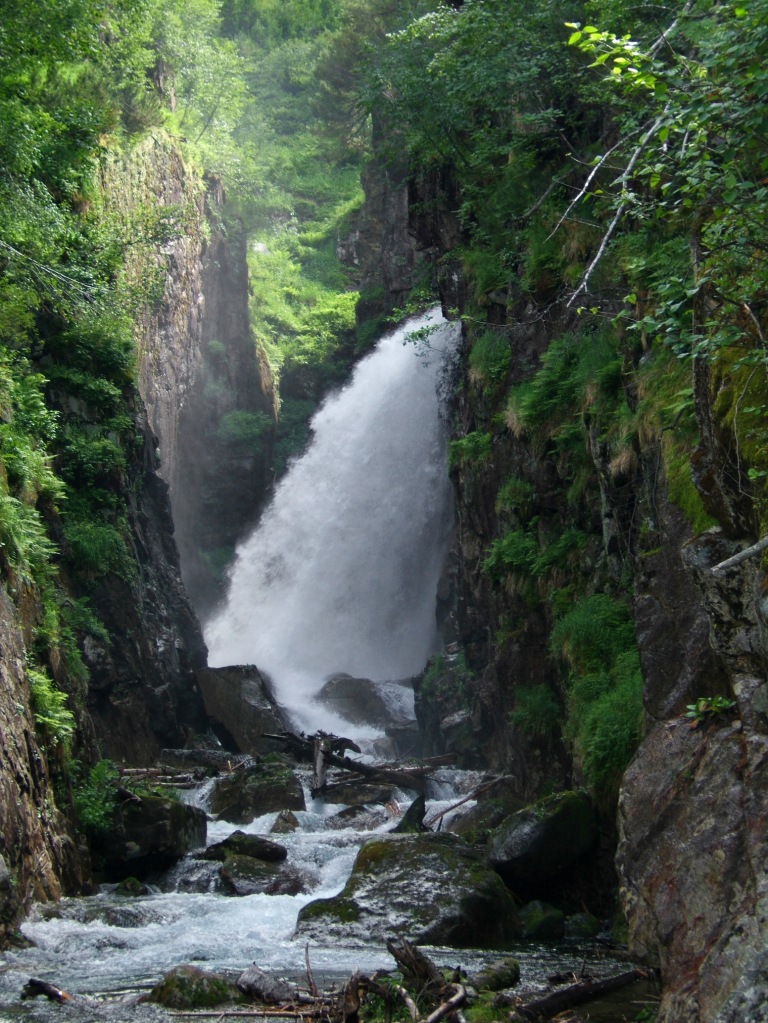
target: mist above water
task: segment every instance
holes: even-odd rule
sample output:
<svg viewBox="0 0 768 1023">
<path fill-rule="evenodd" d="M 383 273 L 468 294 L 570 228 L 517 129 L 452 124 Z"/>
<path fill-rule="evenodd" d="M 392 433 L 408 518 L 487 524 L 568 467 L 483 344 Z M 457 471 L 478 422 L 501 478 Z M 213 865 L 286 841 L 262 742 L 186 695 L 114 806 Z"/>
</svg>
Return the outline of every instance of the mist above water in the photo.
<svg viewBox="0 0 768 1023">
<path fill-rule="evenodd" d="M 438 646 L 436 596 L 447 553 L 452 519 L 452 500 L 447 471 L 447 429 L 442 410 L 459 333 L 458 325 L 446 323 L 435 309 L 381 340 L 374 351 L 359 363 L 347 387 L 327 399 L 312 421 L 313 438 L 304 455 L 292 464 L 256 530 L 237 552 L 226 603 L 205 629 L 210 665 L 255 664 L 271 676 L 278 699 L 301 727 L 318 728 L 318 710 L 306 707 L 328 676 L 341 672 L 374 679 L 399 679 L 418 672 Z M 408 333 L 430 326 L 436 327 L 424 358 L 404 339 Z"/>
</svg>

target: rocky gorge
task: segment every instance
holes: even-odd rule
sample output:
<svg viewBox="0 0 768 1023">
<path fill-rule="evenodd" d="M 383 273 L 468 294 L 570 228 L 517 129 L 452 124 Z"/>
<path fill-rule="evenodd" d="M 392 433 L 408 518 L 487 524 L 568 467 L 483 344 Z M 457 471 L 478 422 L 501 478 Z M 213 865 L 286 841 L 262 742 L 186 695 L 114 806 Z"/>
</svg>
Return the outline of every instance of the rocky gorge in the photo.
<svg viewBox="0 0 768 1023">
<path fill-rule="evenodd" d="M 647 91 L 667 103 L 622 135 L 586 85 L 577 97 L 563 81 L 588 74 L 578 48 L 604 46 L 633 92 L 619 37 L 573 28 L 571 54 L 534 78 L 550 113 L 530 108 L 528 87 L 514 82 L 515 103 L 481 115 L 486 98 L 511 88 L 506 77 L 486 82 L 496 62 L 463 61 L 490 24 L 494 55 L 521 29 L 507 11 L 465 0 L 407 26 L 409 44 L 445 58 L 428 96 L 402 55 L 397 31 L 382 34 L 379 57 L 392 60 L 367 95 L 371 150 L 363 174 L 365 198 L 330 241 L 358 291 L 358 335 L 438 300 L 445 318 L 462 326 L 447 418 L 451 432 L 447 462 L 456 517 L 428 615 L 440 650 L 383 686 L 340 664 L 309 713 L 337 714 L 352 744 L 373 724 L 376 759 L 417 755 L 473 774 L 469 806 L 440 831 L 393 832 L 392 805 L 418 795 L 385 779 L 332 780 L 344 809 L 326 830 L 349 825 L 363 836 L 343 848 L 350 874 L 317 899 L 324 864 L 296 871 L 281 843 L 317 844 L 308 765 L 297 767 L 275 739 L 294 726 L 264 665 L 208 665 L 203 630 L 221 609 L 223 569 L 264 508 L 273 484 L 275 437 L 288 402 L 321 390 L 301 356 L 281 382 L 249 308 L 248 233 L 227 210 L 223 178 L 195 168 L 184 153 L 187 140 L 154 126 L 132 144 L 99 154 L 98 191 L 71 199 L 78 218 L 95 205 L 129 236 L 121 282 L 136 292 L 129 357 L 84 301 L 76 329 L 45 299 L 36 312 L 24 395 L 16 363 L 2 363 L 4 512 L 0 641 L 0 939 L 13 943 L 31 906 L 90 893 L 99 881 L 148 883 L 206 843 L 203 810 L 133 785 L 131 771 L 163 771 L 210 787 L 208 814 L 240 830 L 271 814 L 270 835 L 217 835 L 187 883 L 234 898 L 300 898 L 297 938 L 331 943 L 401 933 L 421 942 L 464 948 L 610 931 L 635 962 L 661 973 L 657 1023 L 734 1023 L 765 1018 L 765 864 L 766 606 L 760 540 L 765 528 L 763 279 L 754 239 L 720 265 L 720 236 L 744 237 L 750 217 L 726 220 L 761 177 L 753 167 L 754 102 L 733 100 L 744 128 L 740 177 L 701 196 L 685 161 L 670 171 L 670 138 L 711 100 L 698 85 L 744 63 L 739 31 L 748 24 L 763 47 L 762 5 L 716 24 L 709 43 L 690 25 L 684 43 L 705 70 L 683 87 L 649 45 Z M 15 429 L 35 421 L 35 443 L 69 487 L 66 499 L 40 468 L 21 467 Z M 20 532 L 33 507 L 56 554 L 52 573 Z M 623 154 L 622 193 L 607 207 L 609 157 Z M 448 119 L 467 102 L 467 121 L 435 136 L 422 113 Z M 709 153 L 732 132 L 707 105 Z M 432 328 L 417 329 L 416 351 L 428 359 Z M 650 207 L 668 193 L 680 199 L 654 221 Z M 438 83 L 463 81 L 442 110 Z M 390 713 L 413 688 L 413 717 Z M 667 116 L 657 164 L 644 163 Z M 486 148 L 508 122 L 515 126 L 491 156 Z M 266 573 L 278 578 L 287 561 L 270 555 Z M 47 422 L 28 395 L 44 389 Z M 107 830 L 92 823 L 107 794 Z M 348 325 L 340 362 L 354 362 Z M 292 212 L 281 216 L 298 238 L 301 219 Z M 744 95 L 761 85 L 751 63 Z M 3 299 L 15 310 L 15 279 Z M 678 150 L 694 161 L 686 133 Z M 589 216 L 568 216 L 582 199 Z"/>
</svg>

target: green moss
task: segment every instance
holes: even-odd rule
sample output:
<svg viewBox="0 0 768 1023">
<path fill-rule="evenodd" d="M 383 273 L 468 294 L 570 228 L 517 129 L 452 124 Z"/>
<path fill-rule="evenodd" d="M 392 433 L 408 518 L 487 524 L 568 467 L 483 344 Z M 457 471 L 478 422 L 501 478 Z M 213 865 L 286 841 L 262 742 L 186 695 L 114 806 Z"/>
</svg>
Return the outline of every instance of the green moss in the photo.
<svg viewBox="0 0 768 1023">
<path fill-rule="evenodd" d="M 219 976 L 190 966 L 179 966 L 166 975 L 160 983 L 153 988 L 148 998 L 149 1002 L 173 1009 L 204 1009 L 235 1001 L 242 1001 L 242 997 L 235 986 Z"/>
<path fill-rule="evenodd" d="M 302 908 L 299 914 L 299 921 L 320 919 L 330 917 L 342 923 L 351 923 L 357 921 L 360 917 L 360 908 L 354 900 L 340 897 L 325 899 L 319 899 L 312 902 Z"/>
</svg>

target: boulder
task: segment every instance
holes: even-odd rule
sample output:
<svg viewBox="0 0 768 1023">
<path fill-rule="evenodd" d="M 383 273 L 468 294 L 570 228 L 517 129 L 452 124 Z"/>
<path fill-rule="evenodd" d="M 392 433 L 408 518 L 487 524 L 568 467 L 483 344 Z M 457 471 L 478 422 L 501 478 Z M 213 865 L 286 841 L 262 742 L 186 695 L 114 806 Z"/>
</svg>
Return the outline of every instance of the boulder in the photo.
<svg viewBox="0 0 768 1023">
<path fill-rule="evenodd" d="M 566 791 L 548 797 L 529 807 L 514 814 L 493 832 L 489 843 L 488 856 L 489 862 L 513 888 L 517 885 L 534 886 L 556 882 L 584 856 L 594 848 L 598 837 L 597 817 L 591 800 L 585 793 Z"/>
<path fill-rule="evenodd" d="M 245 896 L 260 893 L 266 893 L 275 881 L 278 868 L 274 863 L 269 863 L 255 859 L 249 856 L 233 854 L 225 859 L 220 868 L 220 876 L 225 892 L 238 896 Z"/>
<path fill-rule="evenodd" d="M 518 960 L 513 958 L 507 958 L 498 962 L 490 964 L 484 968 L 481 972 L 470 977 L 470 984 L 479 991 L 499 991 L 514 987 L 520 982 L 520 965 Z"/>
<path fill-rule="evenodd" d="M 274 834 L 286 834 L 295 832 L 299 826 L 299 822 L 292 810 L 281 810 L 278 814 L 270 830 Z"/>
<path fill-rule="evenodd" d="M 523 937 L 532 940 L 556 940 L 564 937 L 564 913 L 555 907 L 539 900 L 533 900 L 521 908 L 520 917 L 523 927 Z"/>
<path fill-rule="evenodd" d="M 356 678 L 340 672 L 328 680 L 318 694 L 317 701 L 353 725 L 373 726 L 382 729 L 388 738 L 389 748 L 380 752 L 384 758 L 410 753 L 420 754 L 420 736 L 415 716 L 412 680 L 386 681 L 375 681 L 365 678 Z"/>
<path fill-rule="evenodd" d="M 605 929 L 604 924 L 595 916 L 587 912 L 581 912 L 566 917 L 564 924 L 564 935 L 568 937 L 586 939 L 595 937 Z"/>
<path fill-rule="evenodd" d="M 273 698 L 267 681 L 255 666 L 233 666 L 221 668 L 206 668 L 196 671 L 195 677 L 204 702 L 205 710 L 211 722 L 212 727 L 224 745 L 236 752 L 253 755 L 274 750 L 274 741 L 265 738 L 263 733 L 278 733 L 285 730 L 286 726 L 279 708 Z"/>
<path fill-rule="evenodd" d="M 253 999 L 268 1003 L 275 1003 L 292 1001 L 295 997 L 295 993 L 289 984 L 282 980 L 272 977 L 254 964 L 242 973 L 237 981 L 237 986 L 242 993 Z"/>
<path fill-rule="evenodd" d="M 389 725 L 400 724 L 415 720 L 413 708 L 413 691 L 409 685 L 393 682 L 375 682 L 366 678 L 356 678 L 344 673 L 339 673 L 328 680 L 317 695 L 317 702 L 334 711 L 350 723 L 385 728 Z"/>
<path fill-rule="evenodd" d="M 248 823 L 267 813 L 284 810 L 305 810 L 306 806 L 302 787 L 292 770 L 288 760 L 280 754 L 274 753 L 268 755 L 249 768 L 218 779 L 211 793 L 211 811 L 222 819 L 234 823 Z"/>
<path fill-rule="evenodd" d="M 237 855 L 252 858 L 266 862 L 276 863 L 287 859 L 287 851 L 285 847 L 262 836 L 247 834 L 239 830 L 234 832 L 222 841 L 207 847 L 202 855 L 204 859 L 224 861 L 228 856 Z"/>
<path fill-rule="evenodd" d="M 180 965 L 171 970 L 152 990 L 146 999 L 150 1002 L 161 1005 L 167 1008 L 180 1010 L 208 1008 L 221 1005 L 225 1003 L 242 1001 L 242 994 L 235 985 L 221 976 L 190 965 Z"/>
<path fill-rule="evenodd" d="M 296 936 L 302 939 L 384 941 L 397 935 L 419 943 L 447 945 L 459 947 L 496 945 L 520 934 L 520 926 L 512 897 L 497 874 L 484 865 L 480 857 L 455 836 L 444 833 L 388 834 L 364 844 L 358 854 L 349 880 L 339 896 L 310 903 L 300 911 Z"/>
<path fill-rule="evenodd" d="M 163 872 L 189 852 L 205 845 L 206 831 L 206 816 L 203 810 L 164 796 L 147 795 L 136 801 L 127 801 L 121 805 L 109 832 L 94 841 L 94 849 L 107 879 L 117 881 L 130 877 L 141 879 Z"/>
<path fill-rule="evenodd" d="M 515 778 L 510 776 L 503 776 L 483 784 L 478 795 L 476 805 L 461 812 L 448 823 L 448 830 L 468 838 L 485 838 L 487 832 L 499 826 L 511 815 L 526 807 L 526 802 L 521 793 L 519 784 Z"/>
</svg>

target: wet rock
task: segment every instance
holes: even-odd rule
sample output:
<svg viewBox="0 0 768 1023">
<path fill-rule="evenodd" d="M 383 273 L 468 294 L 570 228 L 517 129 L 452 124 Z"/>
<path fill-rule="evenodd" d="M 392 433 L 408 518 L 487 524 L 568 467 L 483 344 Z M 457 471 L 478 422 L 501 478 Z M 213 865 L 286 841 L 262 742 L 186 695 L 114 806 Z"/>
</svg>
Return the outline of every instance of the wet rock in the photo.
<svg viewBox="0 0 768 1023">
<path fill-rule="evenodd" d="M 132 876 L 124 879 L 117 885 L 115 893 L 131 898 L 148 895 L 150 889 L 137 878 Z"/>
<path fill-rule="evenodd" d="M 526 804 L 516 778 L 504 776 L 484 784 L 478 794 L 476 805 L 460 813 L 452 819 L 448 826 L 449 830 L 467 838 L 485 839 L 487 832 L 499 826 L 510 816 L 524 808 Z"/>
<path fill-rule="evenodd" d="M 424 830 L 424 826 L 423 821 L 426 814 L 426 803 L 424 794 L 419 794 L 409 806 L 401 819 L 393 830 L 393 833 L 412 833 Z"/>
<path fill-rule="evenodd" d="M 259 835 L 251 835 L 238 830 L 234 832 L 222 841 L 207 847 L 201 857 L 210 860 L 224 860 L 228 857 L 234 855 L 242 856 L 273 863 L 280 862 L 287 858 L 287 851 L 285 847 Z"/>
<path fill-rule="evenodd" d="M 375 681 L 365 678 L 354 678 L 341 672 L 328 680 L 317 696 L 318 701 L 353 725 L 372 725 L 383 730 L 388 738 L 391 747 L 385 752 L 381 750 L 384 757 L 396 756 L 407 752 L 418 755 L 421 751 L 420 737 L 415 717 L 412 680 L 388 681 Z"/>
<path fill-rule="evenodd" d="M 597 936 L 604 928 L 603 923 L 597 918 L 589 913 L 584 912 L 566 916 L 564 924 L 564 933 L 566 937 L 581 938 L 592 938 Z"/>
<path fill-rule="evenodd" d="M 491 946 L 520 934 L 520 926 L 512 898 L 497 874 L 485 866 L 478 855 L 452 834 L 389 834 L 364 844 L 359 852 L 351 875 L 343 891 L 336 897 L 312 902 L 301 910 L 297 927 L 297 937 L 325 940 L 343 937 L 379 941 L 398 935 L 420 943 L 459 946 Z"/>
<path fill-rule="evenodd" d="M 254 964 L 242 973 L 237 981 L 237 986 L 242 993 L 253 999 L 268 1003 L 287 1002 L 293 1000 L 295 993 L 289 984 L 282 980 L 272 977 Z"/>
<path fill-rule="evenodd" d="M 299 822 L 294 813 L 290 810 L 282 810 L 278 815 L 270 830 L 274 834 L 286 834 L 295 832 L 299 826 Z"/>
<path fill-rule="evenodd" d="M 366 678 L 355 678 L 341 672 L 328 680 L 322 688 L 316 698 L 319 703 L 338 714 L 350 723 L 384 728 L 391 724 L 400 724 L 414 719 L 412 688 L 392 682 L 375 682 Z"/>
<path fill-rule="evenodd" d="M 248 823 L 267 813 L 284 810 L 306 810 L 303 788 L 294 774 L 286 758 L 279 754 L 269 754 L 252 767 L 217 780 L 211 794 L 211 811 L 222 819 L 234 823 Z"/>
<path fill-rule="evenodd" d="M 221 976 L 190 965 L 181 965 L 168 972 L 159 984 L 154 987 L 147 998 L 149 1002 L 171 1009 L 200 1009 L 213 1007 L 232 1002 L 242 1001 L 242 995 L 237 986 Z"/>
<path fill-rule="evenodd" d="M 248 856 L 233 854 L 225 859 L 220 869 L 220 875 L 225 891 L 236 896 L 245 896 L 253 894 L 267 892 L 275 880 L 277 868 L 274 863 L 266 863 Z"/>
<path fill-rule="evenodd" d="M 351 828 L 357 831 L 372 831 L 379 827 L 390 819 L 390 815 L 383 809 L 371 809 L 364 806 L 351 806 L 326 819 L 325 823 L 327 828 L 334 829 Z"/>
<path fill-rule="evenodd" d="M 536 885 L 559 878 L 595 846 L 598 835 L 597 818 L 591 801 L 585 793 L 567 791 L 550 796 L 515 814 L 495 830 L 491 837 L 488 853 L 489 861 L 509 884 Z"/>
<path fill-rule="evenodd" d="M 491 964 L 483 969 L 483 971 L 470 977 L 471 984 L 479 991 L 499 991 L 514 987 L 520 982 L 520 965 L 518 959 L 508 958 L 496 963 Z"/>
<path fill-rule="evenodd" d="M 204 846 L 206 833 L 206 814 L 200 809 L 163 796 L 145 796 L 136 802 L 127 802 L 121 805 L 109 834 L 99 837 L 94 843 L 95 850 L 100 859 L 105 876 L 111 880 L 119 881 L 129 877 L 143 879 L 167 869 L 193 849 Z"/>
<path fill-rule="evenodd" d="M 207 668 L 196 671 L 195 677 L 203 698 L 206 712 L 222 742 L 237 752 L 253 755 L 274 750 L 274 741 L 265 738 L 263 733 L 278 733 L 284 731 L 286 727 L 279 709 L 272 696 L 267 681 L 255 666 L 233 666 L 222 668 Z"/>
<path fill-rule="evenodd" d="M 334 781 L 323 794 L 327 802 L 348 804 L 350 806 L 360 806 L 368 804 L 386 804 L 393 799 L 394 790 L 392 785 L 369 783 L 358 783 L 342 779 L 338 782 Z"/>
<path fill-rule="evenodd" d="M 539 900 L 533 900 L 521 908 L 520 917 L 523 927 L 523 938 L 535 940 L 555 940 L 564 937 L 564 913 L 555 907 Z"/>
</svg>

